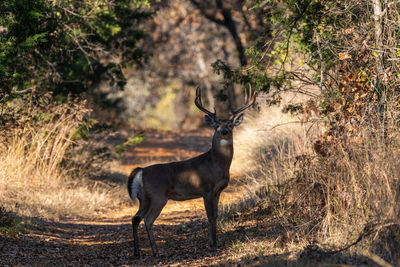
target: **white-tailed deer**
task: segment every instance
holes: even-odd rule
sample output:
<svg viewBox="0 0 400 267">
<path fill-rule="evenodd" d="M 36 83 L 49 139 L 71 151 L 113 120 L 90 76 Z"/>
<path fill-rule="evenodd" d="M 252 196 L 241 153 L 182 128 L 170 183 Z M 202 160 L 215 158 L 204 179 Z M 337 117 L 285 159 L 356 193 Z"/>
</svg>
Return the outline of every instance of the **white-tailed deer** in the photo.
<svg viewBox="0 0 400 267">
<path fill-rule="evenodd" d="M 246 104 L 242 107 L 231 112 L 231 116 L 227 119 L 219 119 L 216 114 L 215 109 L 213 113 L 203 107 L 201 99 L 201 92 L 199 88 L 196 89 L 196 94 L 195 103 L 198 108 L 205 113 L 205 120 L 208 125 L 214 128 L 215 132 L 212 141 L 212 146 L 210 150 L 196 157 L 183 161 L 152 165 L 144 168 L 139 167 L 133 170 L 128 179 L 127 186 L 131 200 L 139 199 L 139 208 L 132 220 L 134 243 L 134 256 L 140 256 L 139 249 L 139 243 L 137 229 L 143 218 L 154 256 L 158 256 L 157 247 L 154 238 L 152 228 L 154 222 L 159 215 L 169 199 L 180 201 L 203 197 L 209 225 L 209 242 L 212 247 L 216 247 L 216 225 L 219 197 L 223 189 L 227 187 L 230 178 L 229 171 L 233 155 L 233 138 L 232 133 L 234 126 L 238 126 L 243 121 L 243 112 L 255 102 L 256 96 L 252 91 L 250 86 L 246 99 Z"/>
</svg>

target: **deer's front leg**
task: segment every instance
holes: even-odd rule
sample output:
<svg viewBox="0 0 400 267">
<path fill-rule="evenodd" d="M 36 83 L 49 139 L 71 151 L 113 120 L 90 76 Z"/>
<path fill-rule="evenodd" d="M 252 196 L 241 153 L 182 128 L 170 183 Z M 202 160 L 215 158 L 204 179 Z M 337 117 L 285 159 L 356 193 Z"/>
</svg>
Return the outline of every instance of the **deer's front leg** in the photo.
<svg viewBox="0 0 400 267">
<path fill-rule="evenodd" d="M 216 233 L 216 223 L 218 211 L 218 204 L 219 200 L 220 192 L 215 193 L 212 191 L 204 194 L 204 203 L 208 219 L 209 237 L 209 242 L 211 247 L 215 247 L 217 246 Z"/>
</svg>

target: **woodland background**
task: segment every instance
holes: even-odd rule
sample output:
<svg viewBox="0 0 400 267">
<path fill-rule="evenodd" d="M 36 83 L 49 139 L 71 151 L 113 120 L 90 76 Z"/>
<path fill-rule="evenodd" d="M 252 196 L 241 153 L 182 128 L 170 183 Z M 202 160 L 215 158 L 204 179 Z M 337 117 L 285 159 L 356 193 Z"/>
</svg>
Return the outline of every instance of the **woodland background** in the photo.
<svg viewBox="0 0 400 267">
<path fill-rule="evenodd" d="M 235 134 L 234 183 L 247 193 L 225 206 L 219 223 L 222 233 L 251 221 L 262 230 L 255 239 L 229 241 L 228 263 L 252 262 L 254 255 L 267 265 L 271 256 L 281 253 L 287 262 L 302 258 L 335 257 L 332 262 L 388 266 L 400 264 L 400 166 L 400 138 L 398 129 L 400 121 L 400 2 L 392 0 L 247 0 L 179 0 L 175 1 L 119 0 L 10 0 L 0 2 L 0 232 L 3 243 L 13 239 L 22 239 L 36 218 L 52 221 L 62 218 L 95 218 L 129 204 L 124 183 L 128 171 L 117 170 L 127 161 L 126 154 L 154 132 L 160 133 L 161 140 L 168 133 L 183 134 L 205 131 L 202 116 L 193 103 L 195 87 L 203 88 L 205 104 L 223 115 L 243 102 L 244 90 L 251 88 L 260 92 L 256 108 L 246 116 L 244 125 Z M 268 226 L 275 232 L 273 242 L 266 237 Z"/>
</svg>

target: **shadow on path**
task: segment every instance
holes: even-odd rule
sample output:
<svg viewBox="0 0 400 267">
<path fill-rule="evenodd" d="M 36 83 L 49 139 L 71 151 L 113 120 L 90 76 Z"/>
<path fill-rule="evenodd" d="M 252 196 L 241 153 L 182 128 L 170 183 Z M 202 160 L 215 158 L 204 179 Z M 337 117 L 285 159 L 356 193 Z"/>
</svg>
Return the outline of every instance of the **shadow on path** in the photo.
<svg viewBox="0 0 400 267">
<path fill-rule="evenodd" d="M 139 228 L 139 234 L 142 256 L 139 260 L 133 256 L 131 225 L 129 220 L 122 221 L 118 220 L 85 221 L 73 220 L 58 222 L 50 222 L 34 219 L 34 223 L 28 227 L 29 233 L 19 238 L 0 238 L 0 265 L 5 266 L 9 265 L 34 266 L 153 266 L 219 266 L 223 265 L 238 266 L 342 266 L 342 264 L 349 264 L 349 257 L 340 255 L 327 256 L 316 251 L 306 248 L 296 260 L 291 260 L 289 255 L 285 253 L 265 256 L 261 255 L 228 260 L 229 248 L 232 244 L 250 239 L 262 239 L 273 240 L 284 233 L 280 225 L 269 225 L 268 229 L 256 225 L 250 226 L 240 226 L 230 231 L 226 231 L 219 234 L 219 247 L 215 250 L 209 248 L 206 220 L 195 215 L 189 216 L 183 211 L 175 215 L 176 223 L 171 224 L 168 216 L 161 218 L 154 227 L 155 236 L 160 253 L 160 258 L 156 259 L 152 257 L 150 246 L 143 224 Z M 362 256 L 354 256 L 354 263 L 374 266 L 370 261 Z"/>
</svg>

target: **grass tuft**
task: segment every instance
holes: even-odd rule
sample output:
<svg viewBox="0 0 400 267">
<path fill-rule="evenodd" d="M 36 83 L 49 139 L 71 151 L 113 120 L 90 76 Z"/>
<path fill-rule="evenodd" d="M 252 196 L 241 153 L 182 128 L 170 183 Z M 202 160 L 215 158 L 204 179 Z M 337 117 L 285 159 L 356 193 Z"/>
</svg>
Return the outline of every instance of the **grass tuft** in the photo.
<svg viewBox="0 0 400 267">
<path fill-rule="evenodd" d="M 21 126 L 9 130 L 1 136 L 0 149 L 0 190 L 2 194 L 2 204 L 7 210 L 11 210 L 20 216 L 40 216 L 47 217 L 93 215 L 97 214 L 106 208 L 118 205 L 122 201 L 115 197 L 117 189 L 111 188 L 94 183 L 83 177 L 73 177 L 74 171 L 71 167 L 65 167 L 66 154 L 69 148 L 75 143 L 74 139 L 89 111 L 82 102 L 77 104 L 66 104 L 52 108 L 46 112 L 46 119 L 37 121 L 33 119 L 29 120 Z M 33 117 L 38 116 L 36 113 Z"/>
</svg>

